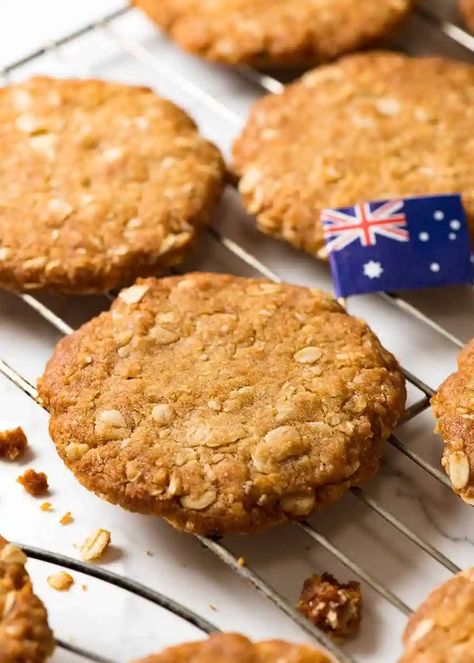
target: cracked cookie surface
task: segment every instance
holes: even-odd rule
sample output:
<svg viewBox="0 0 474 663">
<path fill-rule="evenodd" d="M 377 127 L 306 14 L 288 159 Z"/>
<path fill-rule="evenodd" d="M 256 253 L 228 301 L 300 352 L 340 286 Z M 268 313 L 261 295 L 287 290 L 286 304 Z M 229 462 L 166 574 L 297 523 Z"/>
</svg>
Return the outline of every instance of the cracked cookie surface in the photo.
<svg viewBox="0 0 474 663">
<path fill-rule="evenodd" d="M 433 411 L 437 420 L 437 430 L 445 442 L 442 462 L 446 472 L 450 478 L 453 489 L 467 503 L 474 507 L 474 338 L 459 355 L 459 369 L 448 377 L 432 400 Z"/>
<path fill-rule="evenodd" d="M 25 567 L 27 559 L 23 552 L 0 536 L 0 663 L 44 663 L 54 649 L 53 635 L 48 625 L 46 610 L 40 600 L 34 595 L 30 579 Z"/>
<path fill-rule="evenodd" d="M 186 50 L 209 59 L 230 64 L 246 64 L 257 66 L 295 67 L 315 64 L 334 59 L 344 53 L 361 49 L 389 35 L 411 10 L 411 0 L 364 0 L 356 4 L 351 0 L 202 0 L 198 3 L 193 0 L 133 0 L 133 4 L 141 9 Z"/>
<path fill-rule="evenodd" d="M 359 202 L 395 197 L 457 192 L 461 194 L 473 237 L 474 233 L 474 177 L 471 165 L 471 157 L 474 146 L 474 66 L 438 58 L 414 58 L 392 53 L 379 52 L 349 56 L 334 64 L 313 70 L 279 94 L 266 96 L 255 104 L 246 127 L 234 146 L 234 170 L 240 178 L 239 189 L 247 210 L 255 215 L 260 229 L 312 254 L 324 258 L 326 254 L 320 217 L 322 209 L 349 206 Z"/>
<path fill-rule="evenodd" d="M 471 568 L 457 575 L 433 591 L 426 600 L 415 612 L 410 618 L 403 637 L 405 651 L 399 663 L 474 663 L 474 569 Z"/>
<path fill-rule="evenodd" d="M 162 653 L 150 656 L 134 663 L 331 663 L 330 659 L 317 649 L 308 646 L 292 644 L 279 640 L 266 641 L 253 643 L 244 636 L 231 633 L 211 635 L 208 640 L 179 645 L 165 649 Z"/>
<path fill-rule="evenodd" d="M 459 0 L 459 9 L 467 27 L 474 33 L 474 0 Z"/>
<path fill-rule="evenodd" d="M 63 80 L 36 78 L 0 89 L 0 142 L 3 148 L 0 175 L 0 287 L 21 291 L 47 289 L 70 293 L 102 292 L 131 283 L 138 275 L 146 276 L 179 262 L 192 245 L 198 230 L 208 223 L 211 210 L 223 187 L 224 166 L 217 149 L 200 136 L 193 121 L 175 105 L 156 96 L 151 90 L 96 80 Z"/>
<path fill-rule="evenodd" d="M 181 277 L 141 280 L 121 293 L 111 308 L 59 343 L 39 385 L 40 398 L 51 414 L 50 432 L 61 457 L 86 487 L 129 510 L 161 515 L 178 527 L 194 532 L 213 534 L 261 530 L 288 519 L 301 518 L 342 495 L 350 486 L 368 479 L 378 468 L 381 441 L 389 435 L 403 411 L 406 389 L 396 361 L 381 345 L 365 323 L 348 315 L 328 294 L 304 288 L 224 275 L 196 273 Z"/>
</svg>

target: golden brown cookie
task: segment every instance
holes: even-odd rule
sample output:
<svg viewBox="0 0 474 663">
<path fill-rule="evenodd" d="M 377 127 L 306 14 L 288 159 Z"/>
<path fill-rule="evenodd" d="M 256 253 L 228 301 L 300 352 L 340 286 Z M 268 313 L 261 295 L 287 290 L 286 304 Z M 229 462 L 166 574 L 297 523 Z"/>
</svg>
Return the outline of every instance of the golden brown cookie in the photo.
<svg viewBox="0 0 474 663">
<path fill-rule="evenodd" d="M 234 168 L 241 178 L 239 188 L 248 211 L 256 215 L 259 228 L 315 255 L 326 257 L 320 215 L 322 209 L 349 206 L 363 201 L 383 199 L 387 197 L 460 192 L 474 234 L 474 173 L 470 164 L 474 142 L 474 66 L 436 58 L 411 58 L 398 54 L 381 52 L 347 57 L 337 63 L 314 70 L 278 95 L 270 95 L 257 102 L 243 133 L 234 146 Z"/>
<path fill-rule="evenodd" d="M 61 457 L 87 488 L 129 510 L 165 516 L 174 526 L 193 532 L 212 534 L 261 530 L 289 519 L 299 519 L 342 495 L 350 486 L 366 480 L 378 469 L 381 442 L 389 435 L 403 411 L 405 396 L 404 381 L 394 357 L 385 351 L 365 323 L 348 315 L 328 294 L 304 288 L 224 275 L 196 273 L 181 277 L 141 280 L 121 293 L 111 308 L 59 343 L 39 385 L 39 396 L 51 414 L 50 432 Z"/>
<path fill-rule="evenodd" d="M 405 651 L 399 663 L 474 663 L 474 567 L 457 575 L 433 591 L 426 600 L 415 612 L 410 618 L 403 637 Z"/>
<path fill-rule="evenodd" d="M 231 633 L 210 635 L 208 640 L 179 645 L 165 649 L 162 653 L 150 656 L 134 663 L 331 663 L 330 659 L 320 651 L 308 646 L 292 644 L 279 640 L 266 641 L 253 643 L 244 636 Z"/>
<path fill-rule="evenodd" d="M 201 0 L 197 3 L 193 0 L 132 0 L 133 4 L 141 9 L 186 50 L 211 60 L 232 64 L 247 64 L 257 66 L 295 67 L 315 64 L 333 59 L 344 53 L 364 48 L 388 36 L 408 14 L 411 8 L 411 0 L 366 0 L 356 3 L 351 0 Z"/>
<path fill-rule="evenodd" d="M 459 0 L 459 8 L 462 16 L 468 28 L 474 33 L 474 0 Z"/>
<path fill-rule="evenodd" d="M 0 89 L 0 143 L 2 147 L 2 165 L 0 172 L 0 286 L 8 289 L 25 291 L 43 288 L 71 293 L 103 292 L 130 283 L 139 275 L 147 275 L 179 262 L 190 247 L 199 229 L 208 223 L 210 212 L 222 189 L 224 168 L 218 150 L 200 136 L 193 121 L 175 105 L 156 96 L 151 90 L 95 80 L 60 80 L 38 78 Z"/>
<path fill-rule="evenodd" d="M 22 551 L 6 541 L 0 535 L 0 663 L 42 663 L 47 659 L 54 649 L 53 635 L 48 625 L 46 610 L 40 600 L 34 595 L 30 579 L 25 569 L 26 557 Z"/>
<path fill-rule="evenodd" d="M 433 409 L 437 422 L 437 430 L 443 439 L 445 444 L 442 463 L 450 479 L 454 491 L 461 496 L 464 501 L 474 507 L 474 338 L 459 355 L 459 369 L 448 378 L 441 386 L 438 392 L 432 400 Z"/>
</svg>

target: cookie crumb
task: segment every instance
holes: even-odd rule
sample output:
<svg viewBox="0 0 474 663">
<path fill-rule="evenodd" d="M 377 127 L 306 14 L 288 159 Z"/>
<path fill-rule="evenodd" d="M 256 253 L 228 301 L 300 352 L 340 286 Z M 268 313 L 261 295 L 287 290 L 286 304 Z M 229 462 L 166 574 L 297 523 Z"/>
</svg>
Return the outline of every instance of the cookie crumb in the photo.
<svg viewBox="0 0 474 663">
<path fill-rule="evenodd" d="M 17 478 L 18 483 L 22 485 L 27 493 L 35 497 L 45 495 L 49 489 L 47 475 L 42 472 L 37 472 L 33 469 L 25 470 L 25 473 Z"/>
<path fill-rule="evenodd" d="M 73 576 L 66 572 L 62 571 L 48 577 L 47 580 L 48 584 L 54 589 L 58 591 L 68 591 L 74 582 Z"/>
<path fill-rule="evenodd" d="M 87 538 L 81 548 L 81 559 L 84 561 L 91 561 L 101 559 L 111 542 L 111 532 L 104 529 L 98 529 Z"/>
<path fill-rule="evenodd" d="M 314 575 L 305 580 L 297 607 L 300 612 L 304 615 L 316 626 L 336 639 L 344 639 L 354 635 L 358 631 L 361 621 L 362 597 L 360 583 L 352 581 L 345 584 L 341 583 L 328 573 L 324 573 L 320 576 Z"/>
<path fill-rule="evenodd" d="M 49 502 L 45 501 L 40 505 L 40 509 L 43 511 L 48 512 L 52 510 L 52 504 Z"/>
<path fill-rule="evenodd" d="M 240 557 L 237 561 L 238 566 L 241 567 L 245 566 L 245 559 L 242 557 Z"/>
<path fill-rule="evenodd" d="M 213 603 L 212 605 L 210 602 L 209 607 L 212 611 L 217 612 L 217 608 Z"/>
<path fill-rule="evenodd" d="M 0 458 L 6 458 L 12 461 L 23 455 L 28 446 L 28 441 L 26 435 L 21 427 L 16 427 L 18 428 L 2 431 L 0 431 Z"/>
<path fill-rule="evenodd" d="M 146 554 L 147 556 L 152 557 L 154 556 L 152 551 L 148 550 L 147 549 Z"/>
<path fill-rule="evenodd" d="M 73 522 L 73 520 L 74 520 L 70 511 L 68 511 L 63 515 L 59 521 L 59 523 L 63 526 L 65 526 Z"/>
<path fill-rule="evenodd" d="M 88 590 L 88 586 L 87 584 L 83 584 L 82 583 L 81 588 L 84 592 L 87 592 Z"/>
</svg>

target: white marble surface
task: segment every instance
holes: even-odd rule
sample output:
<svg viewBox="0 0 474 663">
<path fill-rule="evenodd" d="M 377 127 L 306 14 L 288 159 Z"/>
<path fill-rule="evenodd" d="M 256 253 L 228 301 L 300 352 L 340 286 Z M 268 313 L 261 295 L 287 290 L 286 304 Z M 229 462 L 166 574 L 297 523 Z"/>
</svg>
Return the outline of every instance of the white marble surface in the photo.
<svg viewBox="0 0 474 663">
<path fill-rule="evenodd" d="M 103 564 L 108 568 L 143 582 L 186 604 L 224 629 L 240 630 L 254 637 L 278 636 L 307 641 L 305 634 L 198 545 L 195 539 L 175 532 L 164 522 L 127 513 L 104 503 L 80 487 L 58 459 L 47 433 L 47 418 L 37 405 L 0 376 L 0 429 L 21 424 L 29 435 L 32 451 L 22 465 L 3 463 L 0 467 L 0 531 L 9 538 L 77 556 L 77 545 L 97 526 L 112 530 L 113 547 Z M 91 75 L 151 85 L 190 110 L 205 131 L 227 153 L 252 100 L 262 92 L 238 73 L 194 60 L 167 43 L 142 16 L 135 14 L 116 22 L 116 31 L 146 47 L 150 55 L 145 66 L 132 59 L 102 31 L 65 49 L 61 59 L 50 55 L 14 74 L 20 79 L 33 71 L 61 75 Z M 29 563 L 38 590 L 48 606 L 57 634 L 121 662 L 200 634 L 193 628 L 145 601 L 76 574 L 76 584 L 68 594 L 56 594 L 45 582 L 51 570 L 45 563 Z M 433 586 L 449 576 L 448 572 L 350 495 L 313 520 L 317 527 L 352 558 L 412 606 L 416 606 Z M 463 568 L 474 561 L 474 512 L 388 445 L 382 471 L 366 489 L 397 516 Z M 377 296 L 351 299 L 350 310 L 366 318 L 404 365 L 435 388 L 454 367 L 457 347 Z M 294 527 L 283 527 L 262 536 L 231 539 L 228 544 L 293 603 L 305 576 L 326 569 L 345 579 L 353 575 Z M 0 63 L 5 63 L 80 23 L 118 5 L 113 1 L 66 3 L 56 0 L 4 0 L 0 9 Z M 40 375 L 59 335 L 15 296 L 0 293 L 0 355 L 32 382 Z M 215 218 L 227 232 L 288 280 L 331 288 L 327 268 L 270 239 L 259 236 L 238 205 L 235 194 L 229 191 Z M 405 618 L 367 587 L 362 634 L 346 648 L 359 660 L 368 663 L 395 663 Z M 474 334 L 474 301 L 471 289 L 455 288 L 430 292 L 412 293 L 408 299 L 465 341 Z M 441 443 L 432 433 L 433 424 L 429 411 L 399 431 L 401 437 L 434 465 L 439 465 Z M 32 466 L 49 474 L 54 512 L 40 512 L 39 502 L 26 495 L 15 480 L 21 469 Z M 244 266 L 207 238 L 188 267 L 247 273 Z M 74 326 L 105 306 L 103 299 L 47 300 Z M 448 48 L 451 54 L 465 57 L 465 53 L 444 43 L 431 30 L 421 35 L 416 19 L 407 32 L 413 52 Z M 61 515 L 70 509 L 75 522 L 64 528 L 57 523 Z M 73 661 L 72 657 L 58 650 L 54 663 Z M 197 90 L 203 89 L 216 100 L 209 108 L 209 98 Z M 222 105 L 232 111 L 219 117 Z M 184 91 L 181 76 L 188 82 Z M 86 581 L 88 592 L 80 587 Z"/>
</svg>

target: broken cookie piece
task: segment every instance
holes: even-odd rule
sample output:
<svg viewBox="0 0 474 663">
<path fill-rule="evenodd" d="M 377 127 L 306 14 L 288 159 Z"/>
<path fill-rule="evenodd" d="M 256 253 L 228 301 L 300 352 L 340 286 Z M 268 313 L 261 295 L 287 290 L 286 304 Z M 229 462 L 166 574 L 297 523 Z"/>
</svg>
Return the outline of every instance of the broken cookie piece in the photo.
<svg viewBox="0 0 474 663">
<path fill-rule="evenodd" d="M 362 599 L 361 588 L 358 582 L 352 581 L 345 584 L 341 583 L 328 573 L 320 575 L 314 575 L 305 580 L 297 607 L 299 611 L 309 619 L 312 623 L 325 632 L 338 639 L 344 639 L 354 635 L 358 631 L 361 621 Z"/>
<path fill-rule="evenodd" d="M 28 446 L 28 441 L 26 435 L 21 427 L 16 427 L 18 428 L 2 431 L 0 431 L 0 458 L 5 458 L 12 461 L 23 455 Z"/>
<path fill-rule="evenodd" d="M 43 472 L 37 472 L 33 469 L 27 469 L 23 475 L 19 476 L 17 480 L 24 488 L 26 492 L 34 497 L 44 496 L 48 491 L 48 482 L 47 475 Z"/>
</svg>

